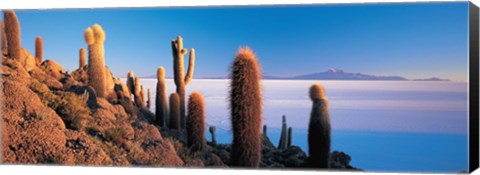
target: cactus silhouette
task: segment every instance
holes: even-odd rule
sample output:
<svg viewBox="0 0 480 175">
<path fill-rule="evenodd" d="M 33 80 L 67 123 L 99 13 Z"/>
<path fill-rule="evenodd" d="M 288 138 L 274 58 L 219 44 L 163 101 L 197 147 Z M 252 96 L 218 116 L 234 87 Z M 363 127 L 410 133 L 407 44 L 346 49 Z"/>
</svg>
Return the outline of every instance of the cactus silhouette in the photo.
<svg viewBox="0 0 480 175">
<path fill-rule="evenodd" d="M 263 125 L 263 132 L 262 132 L 264 136 L 268 137 L 267 136 L 267 125 Z"/>
<path fill-rule="evenodd" d="M 130 97 L 131 99 L 132 93 L 134 96 L 135 90 L 135 80 L 134 73 L 131 71 L 129 71 L 127 75 L 127 77 L 126 84 L 129 90 L 130 94 L 129 98 Z"/>
<path fill-rule="evenodd" d="M 188 145 L 191 149 L 194 152 L 203 150 L 206 144 L 204 133 L 205 133 L 205 105 L 203 97 L 201 93 L 197 92 L 192 92 L 189 98 L 188 105 L 188 114 L 186 126 L 187 134 L 187 139 Z"/>
<path fill-rule="evenodd" d="M 6 55 L 8 54 L 7 45 L 6 33 L 5 28 L 5 24 L 3 20 L 1 21 L 0 22 L 1 37 L 0 35 L 1 43 L 1 51 L 0 49 L 1 54 Z"/>
<path fill-rule="evenodd" d="M 261 77 L 260 66 L 255 55 L 249 47 L 241 47 L 238 51 L 232 66 L 231 71 L 230 100 L 231 117 L 233 133 L 232 154 L 231 158 L 233 166 L 259 167 L 261 155 L 261 136 L 262 110 Z"/>
<path fill-rule="evenodd" d="M 134 82 L 134 101 L 137 106 L 142 107 L 144 106 L 141 104 L 143 104 L 142 100 L 143 100 L 141 95 L 140 78 L 140 77 L 136 76 L 138 77 L 135 77 L 133 84 Z"/>
<path fill-rule="evenodd" d="M 209 131 L 211 134 L 212 140 L 211 144 L 215 146 L 217 142 L 216 141 L 216 133 L 215 135 L 216 127 L 215 126 L 211 126 L 209 127 Z"/>
<path fill-rule="evenodd" d="M 88 63 L 89 65 L 87 70 L 88 80 L 88 85 L 94 88 L 96 93 L 98 97 L 106 97 L 107 93 L 107 88 L 105 70 L 104 49 L 105 33 L 100 25 L 96 24 L 91 27 L 86 29 L 84 33 L 85 40 L 88 46 Z"/>
<path fill-rule="evenodd" d="M 325 94 L 324 87 L 318 83 L 311 86 L 309 93 L 310 97 L 313 102 L 309 125 L 308 132 L 308 136 L 309 156 L 308 158 L 309 166 L 313 168 L 328 168 L 329 164 L 329 159 L 331 140 L 331 129 L 329 112 L 328 105 L 328 100 Z"/>
<path fill-rule="evenodd" d="M 86 66 L 87 62 L 86 64 L 86 52 L 85 48 L 80 48 L 79 53 L 79 69 L 84 68 L 82 67 Z"/>
<path fill-rule="evenodd" d="M 12 10 L 4 10 L 4 19 L 6 36 L 7 44 L 8 56 L 16 60 L 24 66 L 26 59 L 22 57 L 21 52 L 22 52 L 20 32 L 20 25 L 17 17 L 14 11 Z"/>
<path fill-rule="evenodd" d="M 170 120 L 169 127 L 171 129 L 180 129 L 180 101 L 179 97 L 177 93 L 172 93 L 169 98 L 170 113 L 169 120 Z"/>
<path fill-rule="evenodd" d="M 193 76 L 195 60 L 195 50 L 192 48 L 189 55 L 189 62 L 187 74 L 184 77 L 184 57 L 187 52 L 187 49 L 183 48 L 183 40 L 181 36 L 177 36 L 177 39 L 171 41 L 173 59 L 174 81 L 176 85 L 176 92 L 178 93 L 180 100 L 180 105 L 181 125 L 183 129 L 186 123 L 185 118 L 186 117 L 185 110 L 185 86 L 189 84 Z"/>
<path fill-rule="evenodd" d="M 284 114 L 282 117 L 282 124 L 281 135 L 279 140 L 278 149 L 286 149 L 287 145 L 287 139 L 288 137 L 287 132 L 287 128 L 286 117 Z"/>
<path fill-rule="evenodd" d="M 157 70 L 157 83 L 155 108 L 156 122 L 160 127 L 164 127 L 166 122 L 166 118 L 168 117 L 168 107 L 167 96 L 165 80 L 165 71 L 163 67 L 159 67 Z"/>
<path fill-rule="evenodd" d="M 43 56 L 43 41 L 42 37 L 36 37 L 35 42 L 35 56 L 36 66 L 40 66 L 42 62 Z"/>
<path fill-rule="evenodd" d="M 150 109 L 151 105 L 151 91 L 149 87 L 147 90 L 147 98 L 146 105 L 147 103 L 147 108 Z"/>
<path fill-rule="evenodd" d="M 287 148 L 291 146 L 292 144 L 292 127 L 289 127 L 288 130 L 287 144 Z"/>
</svg>

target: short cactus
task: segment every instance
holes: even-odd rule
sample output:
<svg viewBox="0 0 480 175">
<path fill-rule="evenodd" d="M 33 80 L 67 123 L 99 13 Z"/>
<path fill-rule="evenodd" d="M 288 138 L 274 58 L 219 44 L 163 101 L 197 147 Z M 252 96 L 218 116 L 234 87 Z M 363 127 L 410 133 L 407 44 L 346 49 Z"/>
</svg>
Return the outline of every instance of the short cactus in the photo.
<svg viewBox="0 0 480 175">
<path fill-rule="evenodd" d="M 129 73 L 128 71 L 126 84 L 129 90 L 130 94 L 130 99 L 132 95 L 133 94 L 135 93 L 135 77 L 133 72 L 131 70 Z"/>
<path fill-rule="evenodd" d="M 279 140 L 278 149 L 286 149 L 287 145 L 287 140 L 288 136 L 287 129 L 286 117 L 284 114 L 282 117 L 282 124 L 281 135 Z"/>
<path fill-rule="evenodd" d="M 171 129 L 180 129 L 180 101 L 179 97 L 177 93 L 172 93 L 169 98 L 169 104 L 170 108 L 169 119 L 170 120 L 169 127 Z"/>
<path fill-rule="evenodd" d="M 5 25 L 4 21 L 0 21 L 0 25 L 1 35 L 0 37 L 1 41 L 1 47 L 0 54 L 5 55 L 7 55 L 8 54 L 7 45 L 6 33 L 5 29 Z"/>
<path fill-rule="evenodd" d="M 292 144 L 292 127 L 289 127 L 288 130 L 287 144 L 287 148 L 291 146 Z"/>
<path fill-rule="evenodd" d="M 331 131 L 330 118 L 328 106 L 328 100 L 325 94 L 324 87 L 318 83 L 311 86 L 309 93 L 310 97 L 313 102 L 308 131 L 308 136 L 309 156 L 308 160 L 310 167 L 315 168 L 329 168 L 329 158 L 331 143 Z"/>
<path fill-rule="evenodd" d="M 88 77 L 88 85 L 94 88 L 97 96 L 103 98 L 107 96 L 107 88 L 105 70 L 104 49 L 105 33 L 100 25 L 96 24 L 91 27 L 86 29 L 84 33 L 85 40 L 88 46 L 88 51 L 89 49 L 88 56 L 89 56 L 88 61 L 89 66 L 87 71 Z"/>
<path fill-rule="evenodd" d="M 145 96 L 145 90 L 143 85 L 141 85 L 140 92 L 141 106 L 143 107 L 147 106 L 144 104 L 146 103 Z"/>
<path fill-rule="evenodd" d="M 86 64 L 86 52 L 85 48 L 80 48 L 79 53 L 79 69 L 82 69 L 85 65 L 86 67 L 87 62 Z"/>
<path fill-rule="evenodd" d="M 36 37 L 35 44 L 35 56 L 36 66 L 40 66 L 42 62 L 43 56 L 43 41 L 42 37 Z"/>
<path fill-rule="evenodd" d="M 190 147 L 192 151 L 202 151 L 206 144 L 204 133 L 205 133 L 205 105 L 203 97 L 201 93 L 197 92 L 193 92 L 189 97 L 188 106 L 188 114 L 186 126 L 188 146 Z"/>
<path fill-rule="evenodd" d="M 262 132 L 265 137 L 268 137 L 267 132 L 267 125 L 263 125 L 263 132 Z"/>
<path fill-rule="evenodd" d="M 147 90 L 147 98 L 146 105 L 149 110 L 151 106 L 151 91 L 149 87 Z"/>
<path fill-rule="evenodd" d="M 143 100 L 141 96 L 140 79 L 141 78 L 137 76 L 136 78 L 135 76 L 134 83 L 134 100 L 136 105 L 140 107 L 144 107 L 143 106 L 142 104 L 143 104 L 142 100 Z"/>
<path fill-rule="evenodd" d="M 8 56 L 18 61 L 21 65 L 25 65 L 25 58 L 22 57 L 21 36 L 20 29 L 20 25 L 17 17 L 14 11 L 12 10 L 4 10 L 4 19 L 6 36 L 7 44 Z"/>
<path fill-rule="evenodd" d="M 156 122 L 159 126 L 163 127 L 166 125 L 168 114 L 168 107 L 167 96 L 165 80 L 165 71 L 163 67 L 159 67 L 157 70 L 157 80 L 156 95 L 155 112 L 156 118 Z"/>
<path fill-rule="evenodd" d="M 232 155 L 232 164 L 235 166 L 258 167 L 261 156 L 261 136 L 262 110 L 261 77 L 261 71 L 255 55 L 249 47 L 241 47 L 238 52 L 231 68 L 230 103 L 232 127 L 233 132 Z"/>
<path fill-rule="evenodd" d="M 216 133 L 216 127 L 214 126 L 210 126 L 209 129 L 209 133 L 210 131 L 212 142 L 211 140 L 212 145 L 213 145 L 215 146 L 217 142 L 216 141 L 216 136 L 215 131 Z"/>
<path fill-rule="evenodd" d="M 181 124 L 183 129 L 186 123 L 185 116 L 186 118 L 185 109 L 185 86 L 189 84 L 193 76 L 195 59 L 195 50 L 192 48 L 189 55 L 189 62 L 187 74 L 184 77 L 184 57 L 187 52 L 187 49 L 183 48 L 183 40 L 181 36 L 177 36 L 177 39 L 171 41 L 173 58 L 174 77 L 174 81 L 176 85 L 176 91 L 179 95 L 180 101 L 180 106 Z"/>
</svg>

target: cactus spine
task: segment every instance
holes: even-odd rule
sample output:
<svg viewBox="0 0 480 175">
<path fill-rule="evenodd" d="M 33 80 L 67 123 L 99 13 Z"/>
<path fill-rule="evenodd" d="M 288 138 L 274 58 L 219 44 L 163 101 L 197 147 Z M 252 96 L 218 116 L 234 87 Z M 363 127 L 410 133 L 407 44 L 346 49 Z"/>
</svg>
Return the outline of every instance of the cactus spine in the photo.
<svg viewBox="0 0 480 175">
<path fill-rule="evenodd" d="M 286 149 L 287 145 L 287 128 L 286 117 L 284 114 L 282 117 L 282 125 L 281 134 L 278 146 L 278 149 Z"/>
<path fill-rule="evenodd" d="M 253 51 L 247 47 L 241 47 L 238 51 L 232 66 L 231 68 L 232 74 L 231 73 L 230 98 L 231 119 L 233 130 L 232 157 L 232 162 L 234 166 L 258 167 L 261 156 L 261 132 L 260 134 L 262 119 L 262 110 L 261 77 L 260 66 Z"/>
<path fill-rule="evenodd" d="M 35 42 L 35 56 L 36 66 L 40 66 L 42 62 L 43 56 L 43 41 L 42 37 L 36 37 Z"/>
<path fill-rule="evenodd" d="M 170 120 L 169 127 L 171 129 L 180 129 L 180 101 L 179 97 L 177 93 L 172 93 L 169 98 L 170 113 L 169 120 Z"/>
<path fill-rule="evenodd" d="M 25 65 L 25 63 L 26 59 L 21 56 L 21 52 L 22 48 L 21 49 L 20 25 L 17 17 L 14 11 L 12 10 L 4 10 L 4 19 L 6 36 L 7 44 L 7 48 L 9 57 L 14 59 L 18 61 L 21 65 Z"/>
<path fill-rule="evenodd" d="M 201 93 L 197 92 L 192 92 L 189 98 L 188 105 L 188 116 L 186 125 L 187 135 L 187 139 L 189 147 L 194 151 L 200 151 L 204 148 L 206 143 L 204 134 L 205 132 L 205 105 L 203 97 Z"/>
<path fill-rule="evenodd" d="M 292 127 L 289 127 L 288 130 L 287 144 L 287 148 L 291 146 L 292 144 Z"/>
<path fill-rule="evenodd" d="M 85 48 L 80 48 L 79 53 L 79 69 L 84 68 L 82 67 L 86 66 L 87 62 L 86 64 L 86 52 Z"/>
<path fill-rule="evenodd" d="M 216 134 L 215 136 L 216 127 L 214 126 L 210 126 L 209 129 L 210 134 L 211 132 L 212 141 L 212 145 L 214 145 L 215 146 L 217 142 L 216 141 Z"/>
<path fill-rule="evenodd" d="M 88 64 L 89 64 L 87 72 L 88 76 L 88 85 L 94 88 L 98 97 L 102 97 L 102 98 L 106 97 L 107 93 L 107 87 L 105 71 L 104 50 L 105 33 L 100 25 L 96 24 L 91 27 L 86 29 L 84 33 L 85 40 L 88 46 L 89 53 Z"/>
<path fill-rule="evenodd" d="M 192 48 L 189 55 L 189 62 L 187 74 L 184 77 L 184 57 L 187 52 L 187 48 L 183 48 L 183 40 L 181 36 L 177 36 L 177 39 L 171 41 L 173 57 L 174 75 L 174 81 L 176 85 L 176 92 L 178 93 L 180 100 L 180 106 L 181 124 L 183 129 L 186 123 L 185 118 L 186 118 L 185 109 L 185 86 L 189 84 L 193 76 L 195 59 L 195 50 Z"/>
<path fill-rule="evenodd" d="M 309 93 L 310 97 L 313 102 L 310 120 L 308 132 L 308 136 L 309 156 L 308 160 L 311 168 L 329 168 L 329 158 L 331 142 L 331 132 L 330 117 L 328 107 L 329 106 L 327 97 L 325 96 L 324 87 L 318 83 L 311 86 Z"/>
<path fill-rule="evenodd" d="M 146 105 L 147 103 L 147 108 L 150 109 L 151 105 L 151 91 L 149 87 L 147 90 L 147 98 Z"/>
<path fill-rule="evenodd" d="M 1 54 L 6 55 L 8 54 L 7 47 L 7 41 L 6 36 L 5 25 L 4 21 L 0 21 L 1 33 L 1 51 L 0 49 Z"/>
<path fill-rule="evenodd" d="M 132 94 L 134 95 L 135 91 L 135 79 L 134 74 L 131 70 L 129 73 L 128 71 L 127 77 L 126 84 L 128 88 L 130 93 L 129 97 L 131 98 Z"/>
<path fill-rule="evenodd" d="M 166 120 L 168 116 L 168 109 L 167 96 L 165 80 L 165 71 L 163 67 L 159 67 L 157 70 L 157 81 L 156 98 L 155 109 L 156 121 L 159 126 L 164 127 L 166 124 Z"/>
</svg>

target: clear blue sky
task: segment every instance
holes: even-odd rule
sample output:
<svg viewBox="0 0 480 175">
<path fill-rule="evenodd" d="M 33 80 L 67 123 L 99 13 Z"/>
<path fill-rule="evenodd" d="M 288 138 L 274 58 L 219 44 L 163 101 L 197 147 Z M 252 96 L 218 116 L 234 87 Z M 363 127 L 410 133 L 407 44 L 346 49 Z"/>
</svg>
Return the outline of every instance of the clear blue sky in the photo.
<svg viewBox="0 0 480 175">
<path fill-rule="evenodd" d="M 278 6 L 246 7 L 200 7 L 176 8 L 107 9 L 45 10 L 16 10 L 20 22 L 23 46 L 33 53 L 35 36 L 42 36 L 44 40 L 45 58 L 57 61 L 71 72 L 78 67 L 78 49 L 86 46 L 83 36 L 84 29 L 96 23 L 102 25 L 107 35 L 105 43 L 106 63 L 116 76 L 124 77 L 130 69 L 140 76 L 155 75 L 157 66 L 165 66 L 168 76 L 172 75 L 172 58 L 170 41 L 178 35 L 184 36 L 184 45 L 188 48 L 195 47 L 197 56 L 194 77 L 215 77 L 226 76 L 235 53 L 239 46 L 250 46 L 258 54 L 264 74 L 279 76 L 291 76 L 324 71 L 332 67 L 340 68 L 348 72 L 357 72 L 380 75 L 398 75 L 410 78 L 427 78 L 435 76 L 460 81 L 466 81 L 468 68 L 468 2 L 447 3 L 354 4 L 344 5 Z"/>
</svg>

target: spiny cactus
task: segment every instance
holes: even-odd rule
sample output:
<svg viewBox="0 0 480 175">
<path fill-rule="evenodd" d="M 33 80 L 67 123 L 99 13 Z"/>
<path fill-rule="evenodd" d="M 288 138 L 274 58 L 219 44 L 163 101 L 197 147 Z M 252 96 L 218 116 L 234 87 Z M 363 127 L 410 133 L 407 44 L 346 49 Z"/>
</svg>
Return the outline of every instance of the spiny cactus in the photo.
<svg viewBox="0 0 480 175">
<path fill-rule="evenodd" d="M 180 129 L 180 101 L 179 97 L 177 93 L 172 93 L 169 98 L 170 113 L 169 120 L 170 120 L 169 127 L 171 129 Z"/>
<path fill-rule="evenodd" d="M 88 51 L 89 49 L 88 56 L 89 56 L 88 61 L 89 66 L 87 71 L 88 77 L 88 85 L 94 88 L 98 97 L 102 97 L 102 98 L 106 97 L 107 93 L 107 88 L 105 70 L 104 49 L 105 33 L 100 25 L 96 24 L 91 27 L 86 29 L 84 33 L 85 40 L 88 46 Z"/>
<path fill-rule="evenodd" d="M 262 132 L 265 137 L 267 137 L 267 125 L 263 125 L 263 132 Z"/>
<path fill-rule="evenodd" d="M 1 48 L 0 53 L 4 55 L 7 55 L 8 54 L 7 45 L 6 33 L 5 28 L 5 24 L 3 20 L 1 20 L 0 23 L 1 37 L 0 35 L 1 41 Z"/>
<path fill-rule="evenodd" d="M 287 145 L 287 140 L 288 136 L 287 135 L 287 128 L 286 117 L 284 114 L 282 117 L 282 124 L 281 135 L 279 140 L 278 149 L 286 149 Z"/>
<path fill-rule="evenodd" d="M 86 52 L 85 48 L 80 48 L 79 53 L 79 69 L 84 68 L 82 67 L 86 66 L 87 62 L 86 64 Z"/>
<path fill-rule="evenodd" d="M 185 86 L 189 84 L 193 76 L 195 59 L 195 50 L 192 48 L 189 55 L 189 62 L 187 74 L 184 77 L 184 57 L 187 52 L 187 49 L 183 48 L 183 40 L 181 36 L 177 36 L 177 39 L 171 41 L 172 51 L 173 55 L 174 81 L 176 85 L 176 92 L 178 93 L 180 100 L 180 106 L 181 124 L 183 129 L 186 123 L 185 122 Z"/>
<path fill-rule="evenodd" d="M 217 142 L 216 141 L 216 133 L 215 135 L 216 127 L 214 126 L 210 126 L 209 128 L 209 132 L 210 132 L 212 139 L 211 137 L 212 141 L 211 143 L 213 143 L 211 144 L 215 146 Z"/>
<path fill-rule="evenodd" d="M 289 127 L 288 130 L 287 144 L 287 148 L 291 146 L 292 144 L 292 127 Z"/>
<path fill-rule="evenodd" d="M 136 76 L 138 77 L 135 77 L 134 82 L 134 100 L 136 105 L 140 107 L 143 107 L 142 102 L 143 98 L 142 100 L 141 94 L 140 81 L 140 77 Z"/>
<path fill-rule="evenodd" d="M 233 130 L 232 157 L 231 155 L 233 166 L 259 167 L 261 148 L 261 136 L 262 110 L 261 77 L 261 71 L 255 55 L 249 47 L 241 47 L 238 51 L 232 66 L 231 71 L 230 100 L 231 118 Z"/>
<path fill-rule="evenodd" d="M 325 94 L 324 87 L 318 83 L 311 86 L 309 93 L 310 97 L 313 102 L 309 125 L 308 132 L 308 136 L 309 156 L 308 160 L 310 167 L 315 168 L 328 168 L 329 164 L 329 156 L 331 144 L 331 130 L 328 100 Z"/>
<path fill-rule="evenodd" d="M 130 99 L 133 93 L 134 95 L 135 91 L 135 79 L 134 74 L 131 70 L 129 73 L 128 71 L 127 77 L 126 84 L 128 88 L 130 93 L 131 93 L 130 95 Z"/>
<path fill-rule="evenodd" d="M 187 138 L 188 144 L 192 151 L 200 151 L 204 148 L 206 143 L 204 134 L 205 132 L 205 105 L 203 97 L 201 93 L 197 92 L 192 92 L 189 98 L 188 105 L 188 114 L 186 126 L 187 132 Z"/>
<path fill-rule="evenodd" d="M 39 66 L 41 65 L 43 57 L 43 41 L 42 37 L 36 37 L 35 44 L 35 57 L 36 65 Z"/>
<path fill-rule="evenodd" d="M 168 107 L 167 96 L 165 80 L 165 71 L 163 67 L 159 67 L 157 70 L 157 80 L 156 95 L 155 112 L 156 118 L 156 122 L 159 126 L 164 127 L 168 116 Z"/>
<path fill-rule="evenodd" d="M 151 91 L 149 87 L 147 90 L 147 98 L 146 105 L 147 103 L 147 108 L 150 109 L 151 105 Z"/>
<path fill-rule="evenodd" d="M 23 58 L 21 53 L 22 49 L 21 44 L 21 40 L 20 25 L 17 17 L 14 11 L 12 10 L 4 10 L 4 19 L 6 36 L 7 44 L 8 56 L 16 60 L 24 66 L 25 64 L 25 58 Z"/>
</svg>

